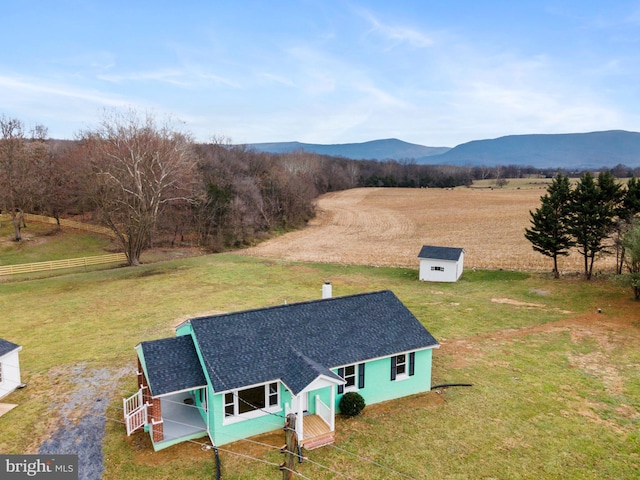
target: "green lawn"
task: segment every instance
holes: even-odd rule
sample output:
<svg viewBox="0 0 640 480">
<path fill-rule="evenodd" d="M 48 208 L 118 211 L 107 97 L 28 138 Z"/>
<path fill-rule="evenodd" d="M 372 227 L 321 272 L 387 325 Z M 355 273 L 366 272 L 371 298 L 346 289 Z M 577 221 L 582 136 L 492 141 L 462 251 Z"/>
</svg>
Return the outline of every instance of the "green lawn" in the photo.
<svg viewBox="0 0 640 480">
<path fill-rule="evenodd" d="M 161 262 L 137 267 L 60 275 L 46 279 L 23 279 L 0 283 L 0 336 L 23 346 L 21 354 L 23 380 L 30 385 L 3 400 L 20 405 L 0 419 L 0 453 L 34 453 L 57 415 L 50 405 L 63 401 L 67 393 L 88 387 L 72 374 L 74 367 L 134 368 L 134 346 L 141 341 L 174 335 L 171 327 L 190 316 L 281 304 L 320 298 L 322 282 L 329 278 L 336 296 L 391 288 L 444 346 L 434 354 L 434 383 L 473 383 L 471 388 L 451 388 L 366 408 L 359 418 L 338 421 L 338 448 L 327 447 L 309 452 L 310 460 L 297 467 L 306 478 L 321 479 L 337 478 L 374 479 L 404 478 L 388 468 L 415 478 L 521 478 L 628 479 L 640 477 L 640 375 L 639 322 L 620 327 L 620 312 L 638 311 L 639 305 L 630 299 L 632 292 L 604 279 L 588 283 L 574 278 L 555 281 L 547 276 L 508 272 L 469 271 L 455 284 L 431 284 L 417 281 L 417 269 L 406 269 L 290 263 L 224 254 Z M 136 390 L 133 375 L 122 380 L 110 400 L 104 450 L 107 479 L 140 479 L 211 478 L 213 470 L 212 452 L 203 452 L 197 444 L 180 445 L 154 454 L 144 433 L 126 437 L 121 419 L 121 398 Z M 276 467 L 268 463 L 281 463 L 280 452 L 249 442 L 241 442 L 221 451 L 224 479 L 280 478 Z M 604 312 L 594 318 L 602 324 L 574 331 L 560 321 L 593 313 L 600 306 Z M 254 460 L 225 451 L 243 452 Z M 283 444 L 282 435 L 270 444 Z"/>
<path fill-rule="evenodd" d="M 15 235 L 13 225 L 9 216 L 5 215 L 0 218 L 0 265 L 12 265 L 90 256 L 111 253 L 108 249 L 113 248 L 111 239 L 107 237 L 68 229 L 58 230 L 55 225 L 29 222 L 22 232 L 24 241 L 18 242 L 12 241 Z"/>
</svg>

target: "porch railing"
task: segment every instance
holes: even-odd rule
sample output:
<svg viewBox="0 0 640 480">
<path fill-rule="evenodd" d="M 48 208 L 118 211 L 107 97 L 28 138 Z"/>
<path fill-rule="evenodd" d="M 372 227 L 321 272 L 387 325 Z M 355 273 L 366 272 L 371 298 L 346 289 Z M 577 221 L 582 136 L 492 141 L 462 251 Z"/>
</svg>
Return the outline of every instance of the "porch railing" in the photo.
<svg viewBox="0 0 640 480">
<path fill-rule="evenodd" d="M 333 416 L 331 410 L 327 405 L 322 402 L 319 395 L 316 395 L 315 399 L 316 403 L 315 408 L 316 406 L 316 414 L 320 416 L 325 423 L 333 430 L 334 428 L 332 424 Z"/>
<path fill-rule="evenodd" d="M 142 388 L 130 397 L 123 400 L 123 406 L 125 423 L 128 436 L 136 430 L 144 426 L 147 422 L 147 407 L 143 400 Z"/>
</svg>

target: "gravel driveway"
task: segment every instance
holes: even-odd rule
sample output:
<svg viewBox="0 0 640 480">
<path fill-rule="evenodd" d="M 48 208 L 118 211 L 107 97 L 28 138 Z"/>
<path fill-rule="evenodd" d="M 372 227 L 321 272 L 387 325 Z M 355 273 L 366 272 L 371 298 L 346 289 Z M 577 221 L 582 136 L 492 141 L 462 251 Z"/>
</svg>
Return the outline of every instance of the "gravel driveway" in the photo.
<svg viewBox="0 0 640 480">
<path fill-rule="evenodd" d="M 102 446 L 105 430 L 105 425 L 108 418 L 121 419 L 122 412 L 107 411 L 107 407 L 114 397 L 119 395 L 117 385 L 120 378 L 126 375 L 134 375 L 131 368 L 116 370 L 101 368 L 93 368 L 87 365 L 81 365 L 71 368 L 70 377 L 76 384 L 78 388 L 71 392 L 54 407 L 54 414 L 59 416 L 59 422 L 51 437 L 41 444 L 38 454 L 78 454 L 78 480 L 96 480 L 101 478 L 104 468 Z"/>
</svg>

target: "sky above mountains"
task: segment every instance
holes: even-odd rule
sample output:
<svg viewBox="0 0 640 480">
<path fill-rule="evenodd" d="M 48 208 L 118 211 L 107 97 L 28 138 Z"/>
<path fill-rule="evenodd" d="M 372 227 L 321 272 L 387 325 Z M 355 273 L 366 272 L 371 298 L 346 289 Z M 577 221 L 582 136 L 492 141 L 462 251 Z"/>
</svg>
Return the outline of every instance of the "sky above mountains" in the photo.
<svg viewBox="0 0 640 480">
<path fill-rule="evenodd" d="M 97 126 L 105 108 L 130 108 L 179 122 L 200 142 L 223 136 L 235 143 L 296 141 L 323 144 L 359 142 L 392 137 L 427 146 L 452 146 L 473 140 L 516 134 L 581 132 L 618 129 L 640 131 L 640 1 L 545 0 L 506 2 L 497 0 L 429 2 L 423 0 L 387 1 L 300 0 L 296 1 L 162 1 L 35 0 L 27 2 L 3 2 L 0 35 L 0 115 L 22 119 L 28 129 L 43 123 L 54 138 L 73 138 L 78 131 Z"/>
</svg>

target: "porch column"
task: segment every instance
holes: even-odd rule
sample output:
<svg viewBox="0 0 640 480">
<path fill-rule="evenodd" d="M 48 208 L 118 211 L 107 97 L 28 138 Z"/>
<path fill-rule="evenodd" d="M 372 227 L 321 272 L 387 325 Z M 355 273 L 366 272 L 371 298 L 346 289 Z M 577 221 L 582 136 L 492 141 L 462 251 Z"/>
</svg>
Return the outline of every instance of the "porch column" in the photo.
<svg viewBox="0 0 640 480">
<path fill-rule="evenodd" d="M 297 409 L 297 413 L 296 430 L 298 437 L 298 441 L 304 440 L 303 412 L 301 395 L 306 395 L 306 393 L 301 393 L 296 397 Z"/>
<path fill-rule="evenodd" d="M 335 406 L 336 400 L 336 393 L 335 391 L 336 387 L 335 385 L 331 385 L 330 390 L 330 408 L 331 412 L 330 419 L 330 429 L 332 432 L 335 431 L 335 416 L 336 404 Z"/>
</svg>

